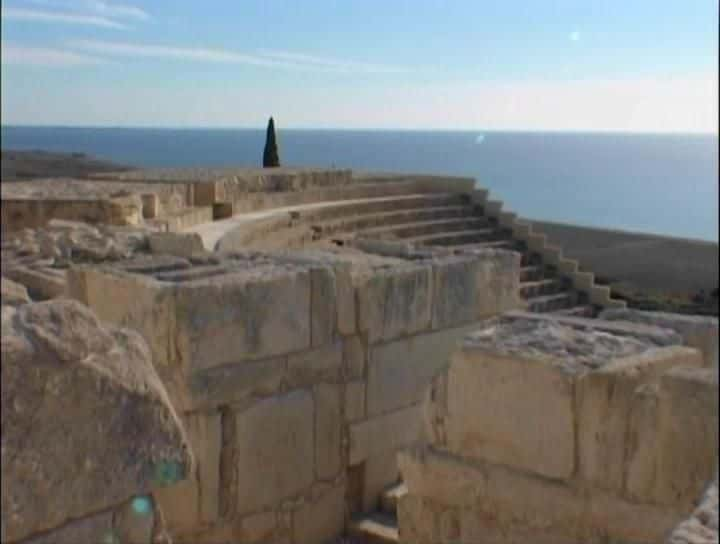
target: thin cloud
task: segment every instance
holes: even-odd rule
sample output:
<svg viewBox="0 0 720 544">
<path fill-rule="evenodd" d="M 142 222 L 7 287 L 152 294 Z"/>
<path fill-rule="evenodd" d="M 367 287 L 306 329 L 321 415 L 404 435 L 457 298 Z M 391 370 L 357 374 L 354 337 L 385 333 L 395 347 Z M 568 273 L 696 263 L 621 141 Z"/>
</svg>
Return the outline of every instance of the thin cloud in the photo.
<svg viewBox="0 0 720 544">
<path fill-rule="evenodd" d="M 65 50 L 40 47 L 32 47 L 13 44 L 3 42 L 1 46 L 1 61 L 3 65 L 39 66 L 60 67 L 82 66 L 103 64 L 107 62 L 103 59 L 88 55 L 80 54 L 70 51 Z"/>
<path fill-rule="evenodd" d="M 125 4 L 117 4 L 100 0 L 25 0 L 31 4 L 53 8 L 60 8 L 77 12 L 82 11 L 88 11 L 107 18 L 132 19 L 144 21 L 150 19 L 150 14 L 144 10 L 136 6 Z"/>
<path fill-rule="evenodd" d="M 117 29 L 126 29 L 127 26 L 102 16 L 71 13 L 64 13 L 34 9 L 2 7 L 1 14 L 3 19 L 31 21 L 50 23 L 82 25 L 93 26 Z"/>
<path fill-rule="evenodd" d="M 147 12 L 140 8 L 132 5 L 117 4 L 106 2 L 99 0 L 90 0 L 84 3 L 92 10 L 102 15 L 113 18 L 128 18 L 140 20 L 147 20 L 151 17 Z"/>
<path fill-rule="evenodd" d="M 381 69 L 390 69 L 390 67 L 325 59 L 298 54 L 288 53 L 279 53 L 249 54 L 226 49 L 196 48 L 143 44 L 124 42 L 97 40 L 74 40 L 68 45 L 81 50 L 111 56 L 170 59 L 201 62 L 239 64 L 285 69 L 297 71 L 334 73 L 350 73 L 361 71 L 380 73 Z"/>
<path fill-rule="evenodd" d="M 359 71 L 373 73 L 401 73 L 411 71 L 407 68 L 398 66 L 360 62 L 348 60 L 333 59 L 298 53 L 284 51 L 270 50 L 260 50 L 259 54 L 268 58 L 296 62 L 349 72 L 355 72 Z"/>
</svg>

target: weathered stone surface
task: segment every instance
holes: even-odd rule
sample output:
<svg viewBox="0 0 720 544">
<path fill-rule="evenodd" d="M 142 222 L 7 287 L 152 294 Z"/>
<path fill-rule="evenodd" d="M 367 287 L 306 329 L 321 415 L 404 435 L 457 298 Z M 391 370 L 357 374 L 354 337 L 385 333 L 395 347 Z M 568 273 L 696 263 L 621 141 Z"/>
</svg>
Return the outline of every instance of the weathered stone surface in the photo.
<svg viewBox="0 0 720 544">
<path fill-rule="evenodd" d="M 180 485 L 171 486 L 157 490 L 154 495 L 157 502 L 162 510 L 165 521 L 171 532 L 182 532 L 200 525 L 215 522 L 219 515 L 220 475 L 220 457 L 222 441 L 221 431 L 221 418 L 219 412 L 188 414 L 183 417 L 183 421 L 196 461 L 196 470 Z"/>
<path fill-rule="evenodd" d="M 113 520 L 115 514 L 113 510 L 107 510 L 81 519 L 72 521 L 47 533 L 23 540 L 21 544 L 65 544 L 119 542 L 118 534 L 114 528 Z"/>
<path fill-rule="evenodd" d="M 637 471 L 651 472 L 650 467 L 641 468 L 643 463 L 652 463 L 658 452 L 655 448 L 653 458 L 639 457 L 640 452 L 636 449 L 644 445 L 629 433 L 629 426 L 636 416 L 635 412 L 644 408 L 638 389 L 642 385 L 656 381 L 662 373 L 676 365 L 700 366 L 702 362 L 701 355 L 697 350 L 679 346 L 648 351 L 642 354 L 615 360 L 602 368 L 581 377 L 578 383 L 579 412 L 578 416 L 580 477 L 597 488 L 622 493 L 629 465 L 633 468 L 634 478 L 639 478 Z M 639 493 L 640 481 L 636 479 L 633 484 L 634 493 Z"/>
<path fill-rule="evenodd" d="M 366 375 L 367 361 L 367 349 L 361 337 L 357 335 L 345 337 L 343 341 L 343 348 L 344 370 L 346 379 L 353 380 L 365 379 Z"/>
<path fill-rule="evenodd" d="M 190 397 L 187 402 L 188 408 L 197 409 L 213 408 L 233 403 L 241 403 L 253 396 L 267 396 L 279 392 L 287 375 L 287 357 L 275 357 L 256 361 L 249 361 L 219 366 L 206 370 L 193 373 L 187 380 L 190 392 Z"/>
<path fill-rule="evenodd" d="M 1 281 L 1 289 L 2 305 L 17 306 L 31 302 L 27 292 L 27 289 L 22 285 L 6 278 L 2 276 Z"/>
<path fill-rule="evenodd" d="M 341 467 L 341 445 L 343 424 L 342 411 L 342 388 L 338 385 L 319 384 L 314 389 L 315 411 L 315 467 L 318 480 L 329 480 L 338 475 Z"/>
<path fill-rule="evenodd" d="M 705 366 L 718 368 L 718 319 L 714 317 L 684 315 L 660 312 L 649 312 L 630 309 L 608 309 L 600 313 L 599 318 L 612 321 L 625 321 L 646 324 L 673 330 L 681 335 L 686 345 L 703 351 Z"/>
<path fill-rule="evenodd" d="M 346 422 L 355 422 L 359 420 L 364 419 L 366 414 L 365 409 L 365 401 L 366 389 L 365 382 L 361 380 L 347 383 L 345 387 L 345 407 L 344 414 Z"/>
<path fill-rule="evenodd" d="M 345 519 L 345 485 L 336 485 L 323 493 L 318 499 L 305 505 L 293 513 L 293 544 L 317 544 L 327 542 L 341 534 L 343 530 Z"/>
<path fill-rule="evenodd" d="M 538 542 L 597 543 L 611 541 L 634 542 L 658 542 L 678 520 L 678 510 L 634 503 L 591 489 L 578 489 L 569 485 L 490 463 L 474 462 L 428 448 L 417 448 L 400 454 L 400 468 L 409 493 L 400 500 L 400 519 L 401 529 L 406 523 L 415 524 L 409 528 L 418 531 L 419 542 L 475 542 L 482 536 L 481 541 L 504 543 Z M 442 522 L 443 516 L 457 516 L 460 520 L 460 538 L 450 539 Z M 419 502 L 436 506 L 427 511 L 423 520 L 413 509 L 422 506 Z"/>
<path fill-rule="evenodd" d="M 183 431 L 161 383 L 151 364 L 147 346 L 136 333 L 103 327 L 88 309 L 73 301 L 55 301 L 2 308 L 2 540 L 10 541 L 59 526 L 69 520 L 116 505 L 165 483 L 165 479 L 182 477 L 191 464 Z"/>
<path fill-rule="evenodd" d="M 367 332 L 369 343 L 387 340 L 429 329 L 431 322 L 432 292 L 432 281 L 431 266 L 409 266 L 385 270 L 376 270 L 368 277 L 356 278 L 358 313 L 358 329 Z"/>
<path fill-rule="evenodd" d="M 374 455 L 412 445 L 423 439 L 422 406 L 420 404 L 350 425 L 350 442 L 349 465 L 355 465 Z"/>
<path fill-rule="evenodd" d="M 447 447 L 452 451 L 465 456 L 505 464 L 555 478 L 569 478 L 573 472 L 575 459 L 574 402 L 574 375 L 558 365 L 541 361 L 474 351 L 466 345 L 462 353 L 456 356 L 449 371 L 448 386 L 448 414 L 445 428 L 447 435 Z"/>
<path fill-rule="evenodd" d="M 389 450 L 375 454 L 365 460 L 364 465 L 363 500 L 363 507 L 364 511 L 376 511 L 379 507 L 381 493 L 391 485 L 399 482 L 399 469 L 397 459 L 398 451 L 394 449 Z"/>
<path fill-rule="evenodd" d="M 165 233 L 151 233 L 148 237 L 149 246 L 152 253 L 188 257 L 192 255 L 205 253 L 205 249 L 200 235 L 196 233 L 182 233 L 169 232 Z"/>
<path fill-rule="evenodd" d="M 246 276 L 236 275 L 222 276 L 184 286 L 176 291 L 176 308 L 179 340 L 188 352 L 188 367 L 195 370 L 251 359 L 265 358 L 306 349 L 310 346 L 310 280 L 307 271 L 290 271 L 281 269 L 276 271 L 268 270 L 261 276 L 254 274 Z"/>
<path fill-rule="evenodd" d="M 277 514 L 273 511 L 267 511 L 245 517 L 240 523 L 240 541 L 244 543 L 253 544 L 264 544 L 270 542 L 274 542 L 277 529 Z"/>
<path fill-rule="evenodd" d="M 337 284 L 334 272 L 330 267 L 318 267 L 310 270 L 311 286 L 311 303 L 310 307 L 311 333 L 311 343 L 314 348 L 332 342 L 337 329 L 337 317 L 338 313 L 337 304 Z"/>
<path fill-rule="evenodd" d="M 677 367 L 664 374 L 661 379 L 659 410 L 659 438 L 657 450 L 658 459 L 655 502 L 687 508 L 700 496 L 707 482 L 716 475 L 718 455 L 718 375 L 716 370 Z"/>
<path fill-rule="evenodd" d="M 249 513 L 274 505 L 311 485 L 314 479 L 314 409 L 312 395 L 306 391 L 297 391 L 281 397 L 273 397 L 257 403 L 247 410 L 235 415 L 235 442 L 232 455 L 237 478 L 232 485 L 237 486 L 237 513 Z"/>
<path fill-rule="evenodd" d="M 480 258 L 476 256 L 460 256 L 443 258 L 433 265 L 433 306 L 432 329 L 454 327 L 507 311 L 524 307 L 519 295 L 520 256 L 511 252 L 501 251 L 492 251 Z"/>
<path fill-rule="evenodd" d="M 449 366 L 451 356 L 465 334 L 475 329 L 477 324 L 463 327 L 418 335 L 371 347 L 367 381 L 367 410 L 370 417 L 412 405 L 422 401 L 424 393 L 427 389 L 433 377 Z"/>
<path fill-rule="evenodd" d="M 305 386 L 323 382 L 337 383 L 341 380 L 343 347 L 341 342 L 335 342 L 313 350 L 289 355 L 288 360 L 288 381 L 293 386 Z"/>
<path fill-rule="evenodd" d="M 159 516 L 156 515 L 156 509 L 151 497 L 141 496 L 135 498 L 116 510 L 114 517 L 114 533 L 118 542 L 124 543 L 125 542 L 135 544 L 151 544 L 153 540 L 153 534 L 156 522 L 160 523 Z"/>
<path fill-rule="evenodd" d="M 667 544 L 701 544 L 718 541 L 718 483 L 716 478 L 713 483 L 709 486 L 698 506 L 689 518 L 675 528 L 667 541 Z"/>
<path fill-rule="evenodd" d="M 585 507 L 581 495 L 570 488 L 557 482 L 532 476 L 500 466 L 486 463 L 470 463 L 455 456 L 426 448 L 418 448 L 400 453 L 400 469 L 410 496 L 434 501 L 460 511 L 465 510 L 470 517 L 485 518 L 487 524 L 486 529 L 502 532 L 512 531 L 522 527 L 527 531 L 539 534 L 546 533 L 571 542 L 586 541 L 582 539 L 588 532 L 583 526 Z M 474 542 L 463 538 L 460 542 Z M 435 541 L 425 535 L 429 542 Z M 517 542 L 510 538 L 507 542 Z M 402 497 L 400 504 L 407 499 Z"/>
</svg>

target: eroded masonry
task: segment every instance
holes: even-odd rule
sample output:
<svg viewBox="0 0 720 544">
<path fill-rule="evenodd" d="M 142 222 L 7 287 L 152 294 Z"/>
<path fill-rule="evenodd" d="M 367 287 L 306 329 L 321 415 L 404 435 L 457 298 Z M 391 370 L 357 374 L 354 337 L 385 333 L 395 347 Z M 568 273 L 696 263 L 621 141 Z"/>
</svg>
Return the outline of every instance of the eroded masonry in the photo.
<svg viewBox="0 0 720 544">
<path fill-rule="evenodd" d="M 2 540 L 14 543 L 64 542 L 283 543 L 363 542 L 454 543 L 697 543 L 717 541 L 718 320 L 629 310 L 590 274 L 469 180 L 426 176 L 357 175 L 345 170 L 296 170 L 198 169 L 141 171 L 2 185 Z"/>
</svg>

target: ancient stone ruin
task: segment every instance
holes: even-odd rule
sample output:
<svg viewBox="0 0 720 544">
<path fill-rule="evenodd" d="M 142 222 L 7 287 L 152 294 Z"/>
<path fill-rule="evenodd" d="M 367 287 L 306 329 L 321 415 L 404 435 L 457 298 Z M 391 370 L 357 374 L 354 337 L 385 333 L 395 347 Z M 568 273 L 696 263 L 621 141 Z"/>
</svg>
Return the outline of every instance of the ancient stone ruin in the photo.
<svg viewBox="0 0 720 544">
<path fill-rule="evenodd" d="M 274 543 L 301 544 L 381 542 L 434 543 L 697 543 L 717 541 L 718 320 L 629 310 L 575 261 L 467 179 L 274 168 L 270 170 L 224 169 L 156 170 L 96 174 L 89 180 L 60 179 L 2 184 L 2 541 L 10 543 Z"/>
</svg>

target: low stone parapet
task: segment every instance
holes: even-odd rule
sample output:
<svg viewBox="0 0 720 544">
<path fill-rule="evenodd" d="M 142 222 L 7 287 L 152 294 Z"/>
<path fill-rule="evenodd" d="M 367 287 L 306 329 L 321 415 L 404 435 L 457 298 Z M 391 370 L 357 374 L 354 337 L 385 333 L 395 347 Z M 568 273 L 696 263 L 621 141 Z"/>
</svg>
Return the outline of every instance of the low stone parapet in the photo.
<svg viewBox="0 0 720 544">
<path fill-rule="evenodd" d="M 658 312 L 651 312 L 628 309 L 609 309 L 604 311 L 599 315 L 600 319 L 611 321 L 620 321 L 638 323 L 661 327 L 673 330 L 682 336 L 684 344 L 698 349 L 703 352 L 704 366 L 718 368 L 718 319 L 714 317 L 686 315 Z"/>
<path fill-rule="evenodd" d="M 718 450 L 718 400 L 717 373 L 704 368 L 700 351 L 680 345 L 683 340 L 672 330 L 618 322 L 588 327 L 589 320 L 559 321 L 553 318 L 516 314 L 490 320 L 479 330 L 468 335 L 446 374 L 438 375 L 428 393 L 426 415 L 428 445 L 400 454 L 400 468 L 409 493 L 399 504 L 400 534 L 405 543 L 480 542 L 507 543 L 524 541 L 556 543 L 631 542 L 660 542 L 689 511 L 716 469 Z"/>
</svg>

